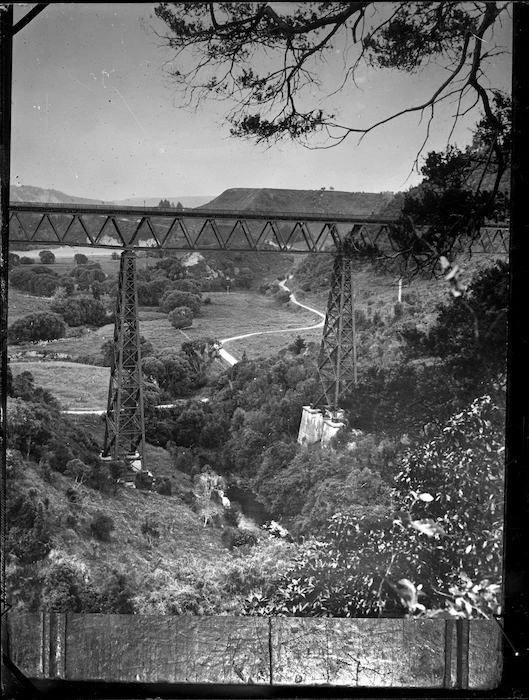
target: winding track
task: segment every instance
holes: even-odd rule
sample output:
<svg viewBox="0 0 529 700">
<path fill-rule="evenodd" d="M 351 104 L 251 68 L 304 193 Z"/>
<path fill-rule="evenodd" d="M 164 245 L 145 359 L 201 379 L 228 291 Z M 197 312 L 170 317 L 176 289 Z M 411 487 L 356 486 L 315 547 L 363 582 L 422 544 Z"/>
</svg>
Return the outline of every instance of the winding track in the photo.
<svg viewBox="0 0 529 700">
<path fill-rule="evenodd" d="M 222 346 L 230 342 L 243 339 L 254 336 L 280 333 L 293 332 L 317 329 L 324 327 L 325 318 L 325 314 L 313 308 L 298 302 L 291 290 L 285 285 L 286 279 L 278 284 L 283 290 L 290 293 L 290 301 L 296 305 L 320 316 L 322 320 L 314 325 L 295 328 L 281 329 L 248 333 L 227 338 L 220 340 Z M 231 366 L 235 365 L 238 361 L 235 357 L 228 352 L 222 347 L 218 354 Z"/>
<path fill-rule="evenodd" d="M 222 346 L 219 351 L 219 356 L 230 366 L 234 366 L 239 361 L 224 348 L 225 344 L 250 337 L 254 336 L 272 334 L 303 331 L 317 329 L 323 327 L 325 322 L 325 314 L 313 308 L 299 302 L 289 288 L 285 284 L 287 280 L 279 281 L 279 286 L 285 291 L 290 293 L 290 301 L 294 304 L 311 312 L 319 316 L 322 320 L 316 324 L 309 326 L 305 326 L 296 328 L 280 329 L 254 332 L 230 337 L 219 341 Z M 80 415 L 84 414 L 95 415 L 104 415 L 106 410 L 75 409 L 62 411 L 67 414 Z M 159 405 L 157 408 L 172 408 L 178 405 L 183 405 L 186 400 L 184 399 L 175 403 Z"/>
</svg>

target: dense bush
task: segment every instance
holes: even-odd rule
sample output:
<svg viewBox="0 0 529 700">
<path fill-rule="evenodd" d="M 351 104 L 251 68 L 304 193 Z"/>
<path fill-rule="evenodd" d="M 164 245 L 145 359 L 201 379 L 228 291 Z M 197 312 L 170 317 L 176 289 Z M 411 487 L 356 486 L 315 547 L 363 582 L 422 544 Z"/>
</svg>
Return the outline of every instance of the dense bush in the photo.
<svg viewBox="0 0 529 700">
<path fill-rule="evenodd" d="M 41 605 L 45 610 L 53 612 L 62 612 L 118 614 L 131 614 L 135 612 L 133 602 L 134 588 L 133 583 L 128 575 L 119 569 L 114 569 L 109 572 L 98 587 L 92 580 L 88 569 L 85 564 L 73 557 L 61 553 L 55 556 L 44 578 Z"/>
<path fill-rule="evenodd" d="M 159 277 L 149 281 L 139 280 L 137 285 L 138 299 L 139 306 L 158 306 L 161 298 L 171 284 L 171 281 L 165 277 Z"/>
<path fill-rule="evenodd" d="M 463 615 L 481 617 L 498 611 L 487 607 L 486 589 L 497 590 L 501 572 L 503 496 L 502 482 L 504 417 L 488 396 L 475 401 L 464 411 L 453 417 L 444 428 L 427 433 L 418 445 L 409 448 L 396 479 L 392 507 L 383 514 L 362 515 L 338 513 L 331 520 L 327 532 L 317 541 L 309 541 L 300 548 L 296 564 L 285 578 L 276 581 L 275 591 L 266 599 L 257 595 L 250 600 L 249 610 L 268 614 L 359 616 L 404 612 L 430 616 L 442 613 L 449 596 L 463 585 L 466 600 L 471 600 L 470 591 L 481 587 L 484 594 L 474 598 L 474 604 L 484 607 L 461 606 Z M 453 614 L 457 613 L 457 597 L 453 602 Z"/>
<path fill-rule="evenodd" d="M 89 580 L 86 566 L 73 557 L 62 556 L 54 560 L 44 576 L 42 595 L 42 606 L 46 611 L 55 612 L 93 612 L 95 605 L 95 592 Z"/>
<path fill-rule="evenodd" d="M 175 329 L 188 328 L 192 326 L 194 316 L 192 310 L 188 307 L 177 307 L 170 311 L 168 315 L 168 319 Z"/>
<path fill-rule="evenodd" d="M 95 282 L 104 282 L 106 279 L 106 274 L 102 271 L 100 263 L 94 262 L 88 262 L 84 264 L 79 264 L 70 271 L 70 276 L 75 279 L 80 289 L 86 290 L 91 283 Z"/>
<path fill-rule="evenodd" d="M 31 489 L 26 492 L 20 492 L 15 494 L 10 491 L 7 503 L 7 522 L 8 526 L 7 535 L 6 552 L 16 557 L 21 564 L 30 564 L 44 559 L 52 549 L 51 528 L 45 505 L 40 498 L 36 489 Z"/>
<path fill-rule="evenodd" d="M 182 291 L 191 293 L 200 296 L 202 291 L 202 286 L 200 280 L 188 279 L 182 279 L 176 280 L 171 283 L 171 289 L 177 291 Z"/>
<path fill-rule="evenodd" d="M 30 268 L 14 270 L 10 275 L 10 284 L 14 287 L 23 291 L 42 296 L 51 296 L 60 285 L 60 279 L 58 274 L 49 268 L 41 265 L 36 265 Z"/>
<path fill-rule="evenodd" d="M 35 261 L 34 260 L 34 259 L 27 256 L 22 256 L 20 259 L 20 264 L 23 265 L 33 265 Z"/>
<path fill-rule="evenodd" d="M 164 275 L 170 280 L 176 280 L 185 277 L 185 269 L 178 257 L 168 256 L 157 261 L 154 267 L 155 269 L 163 271 Z"/>
<path fill-rule="evenodd" d="M 62 318 L 57 313 L 41 312 L 37 312 L 23 317 L 14 322 L 8 329 L 8 337 L 10 342 L 14 344 L 56 339 L 64 336 L 66 331 L 66 326 Z"/>
<path fill-rule="evenodd" d="M 188 292 L 184 292 L 176 290 L 168 290 L 160 299 L 159 305 L 164 313 L 168 313 L 178 307 L 186 307 L 190 308 L 194 315 L 198 314 L 200 310 L 201 300 L 199 295 Z"/>
<path fill-rule="evenodd" d="M 31 283 L 34 278 L 31 270 L 27 268 L 23 269 L 19 268 L 11 272 L 9 276 L 9 283 L 15 288 L 25 291 L 29 291 L 31 287 Z"/>
<path fill-rule="evenodd" d="M 59 279 L 46 275 L 37 275 L 33 278 L 31 291 L 34 295 L 40 296 L 51 297 L 60 285 Z"/>
<path fill-rule="evenodd" d="M 107 366 L 111 366 L 114 349 L 114 341 L 112 337 L 101 345 L 101 352 L 103 365 Z M 153 346 L 151 342 L 146 339 L 143 335 L 140 335 L 140 350 L 142 359 L 152 354 L 153 352 Z"/>
<path fill-rule="evenodd" d="M 74 260 L 77 266 L 78 265 L 84 265 L 88 263 L 88 257 L 85 255 L 80 253 L 76 253 L 74 256 Z"/>
<path fill-rule="evenodd" d="M 67 462 L 64 471 L 65 475 L 73 479 L 79 483 L 83 483 L 89 479 L 91 475 L 92 470 L 90 466 L 85 464 L 80 459 L 76 458 Z"/>
<path fill-rule="evenodd" d="M 68 325 L 73 326 L 87 325 L 96 326 L 102 326 L 109 322 L 105 308 L 101 301 L 97 300 L 92 297 L 77 297 L 73 298 L 61 299 L 52 302 L 50 309 L 56 313 L 61 315 Z"/>
<path fill-rule="evenodd" d="M 173 349 L 167 348 L 156 355 L 152 355 L 142 359 L 142 369 L 144 374 L 150 381 L 154 381 L 160 388 L 164 390 L 171 396 L 187 395 L 193 387 L 192 378 L 193 373 L 190 364 L 185 356 Z"/>
</svg>

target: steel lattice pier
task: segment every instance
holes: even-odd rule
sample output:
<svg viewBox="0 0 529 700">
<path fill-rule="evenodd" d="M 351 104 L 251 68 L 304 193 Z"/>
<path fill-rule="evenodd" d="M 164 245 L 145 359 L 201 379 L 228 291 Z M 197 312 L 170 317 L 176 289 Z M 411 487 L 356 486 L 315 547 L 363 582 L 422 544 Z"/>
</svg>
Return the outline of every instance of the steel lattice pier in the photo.
<svg viewBox="0 0 529 700">
<path fill-rule="evenodd" d="M 104 444 L 102 458 L 124 459 L 134 464 L 137 471 L 143 470 L 145 433 L 140 341 L 136 284 L 136 257 L 134 251 L 126 250 L 121 255 L 118 292 L 114 333 L 110 380 L 106 416 Z"/>
</svg>

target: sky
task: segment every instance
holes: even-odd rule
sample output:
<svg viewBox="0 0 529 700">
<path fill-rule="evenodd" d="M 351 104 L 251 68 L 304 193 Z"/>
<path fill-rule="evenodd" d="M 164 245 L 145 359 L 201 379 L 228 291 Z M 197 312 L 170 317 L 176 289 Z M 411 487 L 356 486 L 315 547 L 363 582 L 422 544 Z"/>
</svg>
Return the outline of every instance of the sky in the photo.
<svg viewBox="0 0 529 700">
<path fill-rule="evenodd" d="M 356 136 L 329 150 L 312 150 L 288 141 L 268 148 L 230 137 L 223 106 L 209 101 L 198 110 L 182 109 L 182 100 L 167 71 L 173 56 L 157 35 L 166 28 L 155 16 L 153 3 L 52 3 L 14 38 L 11 184 L 53 188 L 71 195 L 115 201 L 132 197 L 216 196 L 226 189 L 237 187 L 266 187 L 376 192 L 405 190 L 421 179 L 413 169 L 414 160 L 424 138 L 425 123 L 415 113 L 371 132 L 358 145 Z M 419 104 L 444 77 L 443 69 L 434 65 L 418 76 L 405 76 L 396 71 L 362 70 L 358 76 L 358 88 L 330 98 L 328 103 L 344 120 L 363 127 L 407 104 Z M 445 148 L 455 107 L 449 105 L 440 109 L 426 151 Z M 510 59 L 499 57 L 487 75 L 492 86 L 510 90 Z M 338 46 L 335 57 L 320 65 L 320 79 L 331 85 L 341 77 L 344 54 Z M 462 148 L 471 140 L 471 128 L 480 115 L 476 110 L 464 116 L 452 139 Z M 501 40 L 509 47 L 511 26 L 507 18 L 502 27 Z M 32 4 L 15 4 L 15 22 L 28 11 Z"/>
</svg>

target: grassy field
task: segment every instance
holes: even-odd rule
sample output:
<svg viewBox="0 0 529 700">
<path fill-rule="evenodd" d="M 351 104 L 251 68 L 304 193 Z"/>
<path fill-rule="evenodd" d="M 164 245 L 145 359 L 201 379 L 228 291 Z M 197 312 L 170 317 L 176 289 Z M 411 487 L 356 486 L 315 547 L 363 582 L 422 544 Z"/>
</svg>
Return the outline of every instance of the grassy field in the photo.
<svg viewBox="0 0 529 700">
<path fill-rule="evenodd" d="M 319 322 L 316 315 L 290 305 L 280 306 L 270 298 L 253 292 L 209 293 L 212 303 L 202 306 L 201 315 L 194 320 L 192 327 L 183 331 L 176 330 L 167 319 L 166 315 L 150 310 L 140 309 L 140 333 L 153 344 L 156 351 L 168 348 L 179 348 L 183 342 L 209 336 L 219 339 L 240 334 L 285 329 L 284 332 L 256 336 L 230 343 L 225 347 L 239 360 L 245 351 L 250 358 L 269 356 L 294 340 L 299 333 L 294 329 Z M 50 390 L 67 409 L 102 409 L 106 406 L 110 368 L 66 361 L 34 362 L 10 361 L 14 375 L 26 370 L 33 374 L 36 384 Z M 98 329 L 85 331 L 82 336 L 63 338 L 48 343 L 45 347 L 47 352 L 65 353 L 74 357 L 101 358 L 101 344 L 113 336 L 113 325 L 107 325 Z M 16 310 L 21 316 L 36 308 L 45 310 L 47 300 L 37 297 L 26 297 L 15 290 L 12 299 Z M 307 340 L 321 341 L 321 329 L 300 333 Z M 35 349 L 33 345 L 10 346 L 10 354 L 21 351 Z"/>
<path fill-rule="evenodd" d="M 12 287 L 9 287 L 8 296 L 8 323 L 11 324 L 15 321 L 31 313 L 49 311 L 51 299 L 50 298 L 34 296 L 20 291 Z"/>
<path fill-rule="evenodd" d="M 208 293 L 212 303 L 202 305 L 200 315 L 195 318 L 192 327 L 183 331 L 174 329 L 165 315 L 154 310 L 140 309 L 140 333 L 153 344 L 156 350 L 168 348 L 180 348 L 183 341 L 210 336 L 220 339 L 245 333 L 278 329 L 293 329 L 318 322 L 315 315 L 297 308 L 278 304 L 271 299 L 255 292 Z M 88 330 L 80 337 L 68 337 L 49 342 L 46 346 L 47 351 L 83 357 L 100 358 L 101 345 L 113 335 L 113 325 L 106 325 L 98 329 Z M 241 355 L 246 348 L 250 356 L 269 354 L 295 339 L 297 332 L 288 330 L 284 333 L 266 337 L 266 343 L 260 342 L 256 348 L 254 342 L 238 341 L 231 348 Z M 35 309 L 46 310 L 50 300 L 22 295 L 15 290 L 12 297 L 14 312 L 18 318 Z M 13 352 L 31 348 L 24 346 L 11 346 L 9 351 Z"/>
<path fill-rule="evenodd" d="M 140 312 L 141 333 L 154 344 L 157 349 L 179 346 L 187 340 L 210 336 L 220 340 L 229 337 L 249 333 L 282 329 L 294 329 L 300 326 L 311 325 L 314 321 L 315 315 L 294 307 L 280 306 L 270 298 L 253 292 L 232 292 L 228 293 L 208 293 L 212 304 L 202 306 L 200 315 L 195 318 L 191 328 L 180 331 L 173 328 L 166 317 L 143 320 Z M 228 351 L 239 358 L 246 349 L 248 357 L 254 357 L 272 354 L 295 338 L 297 333 L 293 330 L 284 333 L 258 337 L 258 342 L 251 338 L 238 341 L 227 346 Z"/>
<path fill-rule="evenodd" d="M 80 364 L 72 362 L 56 361 L 52 362 L 10 362 L 14 376 L 26 370 L 31 372 L 35 380 L 35 384 L 48 390 L 60 401 L 64 408 L 87 409 L 103 409 L 106 405 L 110 373 L 109 368 Z"/>
</svg>

